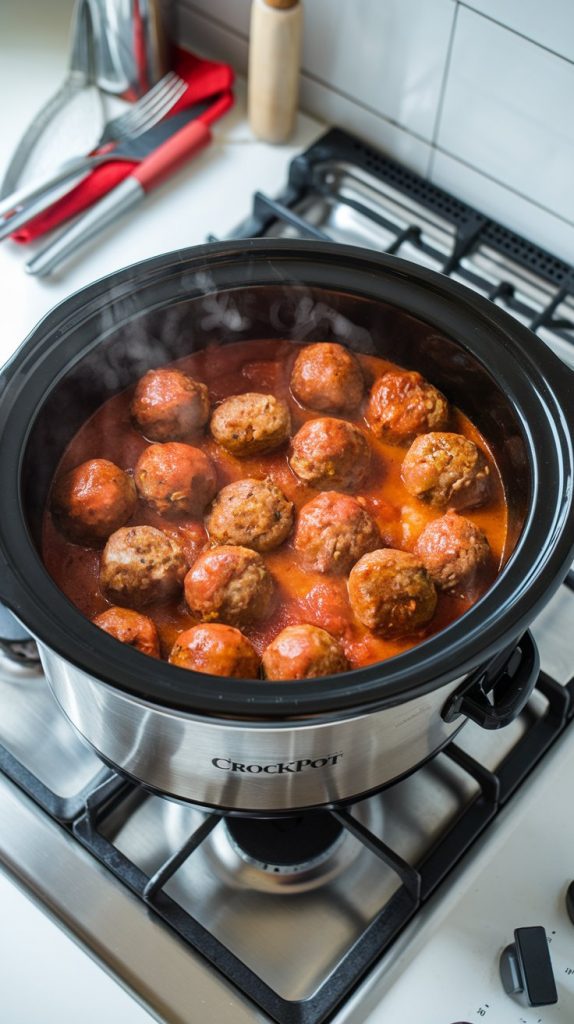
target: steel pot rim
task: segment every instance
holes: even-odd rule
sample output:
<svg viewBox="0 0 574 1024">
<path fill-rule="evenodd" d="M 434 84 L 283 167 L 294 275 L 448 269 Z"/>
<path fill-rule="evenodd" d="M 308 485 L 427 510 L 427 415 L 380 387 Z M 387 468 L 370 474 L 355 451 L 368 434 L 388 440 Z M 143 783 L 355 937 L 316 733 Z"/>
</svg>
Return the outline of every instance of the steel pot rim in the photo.
<svg viewBox="0 0 574 1024">
<path fill-rule="evenodd" d="M 161 706 L 217 716 L 240 715 L 255 719 L 286 719 L 391 706 L 430 691 L 481 664 L 524 629 L 562 581 L 574 549 L 573 467 L 572 440 L 564 409 L 574 377 L 534 334 L 492 303 L 450 279 L 395 257 L 332 243 L 263 239 L 203 245 L 148 260 L 98 281 L 65 300 L 42 320 L 4 368 L 0 382 L 0 474 L 9 483 L 0 494 L 0 598 L 36 636 L 63 658 L 107 684 Z M 240 261 L 244 279 L 237 287 L 257 285 L 264 263 L 307 263 L 316 273 L 331 265 L 370 279 L 371 298 L 375 301 L 383 280 L 429 304 L 429 312 L 414 313 L 469 348 L 468 337 L 463 341 L 437 323 L 431 298 L 468 322 L 467 329 L 497 338 L 500 369 L 515 375 L 517 391 L 529 386 L 539 419 L 535 422 L 518 408 L 532 461 L 533 483 L 529 516 L 508 564 L 482 599 L 450 626 L 406 652 L 384 662 L 319 680 L 273 682 L 209 677 L 155 661 L 120 644 L 88 622 L 53 583 L 42 564 L 24 520 L 20 482 L 23 455 L 31 423 L 22 404 L 22 381 L 38 371 L 44 356 L 57 364 L 58 342 L 104 304 L 112 282 L 116 292 L 130 294 L 136 277 L 139 290 L 168 272 L 179 273 L 204 265 L 208 269 Z M 532 428 L 537 427 L 543 456 L 538 453 Z M 483 365 L 495 372 L 481 351 Z M 10 446 L 7 441 L 7 426 L 11 431 Z M 412 311 L 397 300 L 396 306 Z"/>
</svg>

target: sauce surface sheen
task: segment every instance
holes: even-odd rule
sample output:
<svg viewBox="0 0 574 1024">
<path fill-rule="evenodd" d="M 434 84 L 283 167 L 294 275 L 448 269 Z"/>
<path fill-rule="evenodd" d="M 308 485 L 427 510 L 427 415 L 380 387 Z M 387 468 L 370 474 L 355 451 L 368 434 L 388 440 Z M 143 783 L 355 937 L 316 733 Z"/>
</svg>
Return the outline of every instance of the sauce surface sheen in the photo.
<svg viewBox="0 0 574 1024">
<path fill-rule="evenodd" d="M 357 668 L 399 654 L 450 624 L 474 603 L 471 598 L 439 593 L 437 610 L 430 624 L 412 636 L 390 641 L 372 634 L 354 619 L 347 598 L 347 580 L 302 570 L 290 541 L 263 556 L 277 583 L 278 599 L 268 620 L 242 629 L 260 654 L 284 626 L 305 622 L 318 625 L 340 638 L 351 668 Z M 292 436 L 306 420 L 324 415 L 301 407 L 290 394 L 289 383 L 293 361 L 301 346 L 282 340 L 258 340 L 208 348 L 167 365 L 183 370 L 208 386 L 213 408 L 226 397 L 246 392 L 271 393 L 287 402 L 292 415 Z M 362 497 L 379 528 L 385 546 L 411 551 L 425 524 L 443 514 L 407 494 L 399 475 L 406 448 L 378 441 L 366 425 L 362 409 L 354 416 L 339 417 L 363 427 L 373 453 L 369 475 L 357 495 Z M 105 458 L 132 474 L 137 458 L 150 443 L 133 428 L 129 411 L 133 387 L 107 400 L 78 431 L 64 452 L 56 476 L 91 458 Z M 57 531 L 48 510 L 43 523 L 43 558 L 50 575 L 75 606 L 91 619 L 111 606 L 98 586 L 100 550 L 73 545 Z M 270 453 L 240 459 L 223 450 L 206 431 L 190 443 L 208 453 L 216 468 L 218 489 L 242 477 L 271 478 L 294 504 L 296 511 L 320 492 L 299 480 L 288 465 L 288 444 Z M 507 510 L 501 478 L 487 442 L 467 417 L 454 406 L 449 429 L 474 441 L 484 452 L 491 467 L 492 495 L 485 507 L 464 511 L 464 515 L 484 531 L 491 547 L 496 572 L 506 560 Z M 190 562 L 210 543 L 201 519 L 165 520 L 140 503 L 128 525 L 152 525 L 182 539 Z M 179 599 L 144 609 L 155 620 L 160 636 L 162 658 L 167 658 L 178 635 L 200 621 L 188 611 L 182 595 Z M 368 386 L 385 372 L 402 368 L 379 357 L 357 354 Z M 482 594 L 493 581 L 495 571 L 480 589 Z"/>
</svg>

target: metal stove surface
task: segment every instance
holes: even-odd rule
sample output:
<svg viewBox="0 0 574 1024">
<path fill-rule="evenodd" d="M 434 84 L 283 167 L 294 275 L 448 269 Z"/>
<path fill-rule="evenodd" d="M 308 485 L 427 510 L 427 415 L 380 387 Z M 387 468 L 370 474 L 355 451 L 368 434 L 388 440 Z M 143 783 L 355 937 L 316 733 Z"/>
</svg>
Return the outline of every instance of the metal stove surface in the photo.
<svg viewBox="0 0 574 1024">
<path fill-rule="evenodd" d="M 241 857 L 223 819 L 212 819 L 199 810 L 141 791 L 115 777 L 80 740 L 55 703 L 41 673 L 0 660 L 0 665 L 0 864 L 162 1021 L 194 1024 L 208 1020 L 251 1022 L 324 1020 L 325 1012 L 306 1013 L 320 992 L 335 985 L 341 963 L 352 961 L 363 937 L 376 927 L 381 910 L 405 889 L 395 868 L 348 830 L 325 856 L 298 871 L 278 870 Z M 508 308 L 574 366 L 574 304 L 571 269 L 336 130 L 293 163 L 288 185 L 276 201 L 257 195 L 252 217 L 233 234 L 324 237 L 389 251 L 449 274 Z M 466 811 L 479 817 L 488 778 L 549 714 L 548 696 L 537 689 L 521 718 L 500 733 L 488 733 L 469 723 L 457 737 L 458 756 L 442 755 L 387 791 L 353 806 L 353 816 L 409 865 L 430 861 L 444 833 L 455 834 Z M 348 1024 L 375 1019 L 379 995 L 389 992 L 416 948 L 419 925 L 429 931 L 464 884 L 437 888 L 417 917 L 368 975 L 361 969 L 347 988 L 367 977 L 351 998 L 328 1010 L 330 1020 Z M 566 691 L 574 666 L 574 591 L 563 585 L 533 626 L 544 674 Z M 258 979 L 264 1010 L 232 984 L 222 948 Z M 456 870 L 462 880 L 475 862 L 490 864 L 490 830 Z M 493 830 L 523 807 L 531 785 L 529 780 L 498 814 Z M 404 1024 L 423 1003 L 401 999 L 384 1024 Z M 192 935 L 207 959 L 183 942 L 192 917 Z M 566 726 L 561 746 L 574 747 L 574 726 Z M 477 775 L 465 769 L 465 758 L 482 766 Z M 194 846 L 187 840 L 198 828 L 204 841 Z M 434 866 L 432 888 L 443 878 Z M 299 1007 L 290 1017 L 287 1002 Z"/>
</svg>

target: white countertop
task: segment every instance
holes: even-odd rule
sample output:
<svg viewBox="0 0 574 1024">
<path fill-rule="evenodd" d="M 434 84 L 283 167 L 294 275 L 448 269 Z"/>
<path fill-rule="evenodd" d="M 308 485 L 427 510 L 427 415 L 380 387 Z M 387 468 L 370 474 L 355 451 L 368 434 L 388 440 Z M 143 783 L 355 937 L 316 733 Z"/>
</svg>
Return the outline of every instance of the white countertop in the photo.
<svg viewBox="0 0 574 1024">
<path fill-rule="evenodd" d="M 8 240 L 0 244 L 0 294 L 2 313 L 0 336 L 0 364 L 5 360 L 50 308 L 85 285 L 124 266 L 170 250 L 204 242 L 209 233 L 223 237 L 250 212 L 253 193 L 258 189 L 274 194 L 284 185 L 287 166 L 293 155 L 310 144 L 325 128 L 307 116 L 300 114 L 294 139 L 287 146 L 270 146 L 252 138 L 245 116 L 245 83 L 237 82 L 235 108 L 215 126 L 213 144 L 147 199 L 133 214 L 129 214 L 48 280 L 31 277 L 25 272 L 25 263 L 45 242 L 22 246 Z M 0 872 L 0 1016 L 6 1024 L 71 1024 L 81 1018 L 83 1024 L 105 1020 L 144 1024 L 152 1019 Z M 0 177 L 27 123 L 65 77 L 70 0 L 39 3 L 35 0 L 16 0 L 3 10 L 0 40 L 0 94 L 3 98 L 0 138 Z"/>
<path fill-rule="evenodd" d="M 146 202 L 96 239 L 48 279 L 31 278 L 25 271 L 25 262 L 45 244 L 45 240 L 21 246 L 9 240 L 0 243 L 0 293 L 3 314 L 0 335 L 0 364 L 19 345 L 42 316 L 59 301 L 91 282 L 122 267 L 161 253 L 204 242 L 209 233 L 222 238 L 250 212 L 253 194 L 257 189 L 275 195 L 283 185 L 289 160 L 321 134 L 326 126 L 300 113 L 295 134 L 288 145 L 274 146 L 257 141 L 251 134 L 245 115 L 245 84 L 239 80 L 236 88 L 237 106 L 214 127 L 214 142 L 187 166 L 147 198 Z M 14 0 L 2 14 L 2 30 L 0 36 L 0 94 L 3 98 L 0 138 L 0 177 L 28 122 L 63 80 L 66 71 L 67 39 L 72 0 L 50 0 L 50 4 L 31 0 Z"/>
</svg>

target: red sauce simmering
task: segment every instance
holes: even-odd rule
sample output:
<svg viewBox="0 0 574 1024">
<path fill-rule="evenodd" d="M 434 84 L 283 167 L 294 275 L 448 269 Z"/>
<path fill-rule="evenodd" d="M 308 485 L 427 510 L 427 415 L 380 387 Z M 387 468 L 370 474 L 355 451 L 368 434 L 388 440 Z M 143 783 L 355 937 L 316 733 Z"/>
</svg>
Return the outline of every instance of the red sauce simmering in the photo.
<svg viewBox="0 0 574 1024">
<path fill-rule="evenodd" d="M 372 634 L 355 620 L 348 602 L 346 580 L 303 570 L 290 541 L 263 556 L 277 583 L 278 600 L 270 619 L 242 630 L 260 654 L 284 626 L 304 622 L 319 625 L 341 640 L 351 667 L 360 667 L 403 652 L 443 628 L 467 610 L 480 594 L 474 593 L 472 598 L 439 593 L 437 610 L 430 624 L 415 635 L 391 641 Z M 287 341 L 263 340 L 209 348 L 171 364 L 207 385 L 213 406 L 230 395 L 248 392 L 272 393 L 289 404 L 294 434 L 306 420 L 326 414 L 301 408 L 289 392 L 291 366 L 298 347 Z M 410 496 L 404 487 L 399 473 L 406 449 L 379 441 L 367 430 L 372 452 L 371 468 L 360 493 L 379 528 L 385 546 L 411 551 L 425 524 L 443 514 Z M 73 437 L 58 467 L 57 476 L 88 459 L 105 458 L 132 474 L 136 461 L 148 443 L 132 426 L 129 410 L 133 387 L 106 401 Z M 69 599 L 90 619 L 111 605 L 101 592 L 98 583 L 100 551 L 75 545 L 58 532 L 47 510 L 43 530 L 43 559 L 50 574 Z M 221 448 L 207 433 L 191 443 L 207 452 L 216 467 L 218 488 L 243 477 L 271 478 L 294 504 L 296 511 L 319 492 L 297 478 L 288 464 L 288 445 L 267 454 L 238 459 Z M 454 408 L 449 429 L 474 441 L 485 453 L 491 466 L 492 494 L 487 506 L 462 513 L 485 532 L 493 554 L 494 568 L 490 579 L 484 579 L 483 592 L 506 558 L 507 510 L 502 482 L 488 444 L 467 417 Z M 178 536 L 183 542 L 189 563 L 210 543 L 202 521 L 190 519 L 164 520 L 140 503 L 128 525 L 148 524 Z M 184 605 L 183 595 L 178 600 L 145 608 L 159 629 L 162 657 L 167 658 L 178 635 L 198 622 Z M 357 355 L 368 383 L 398 366 L 378 357 Z M 365 426 L 361 410 L 346 420 Z"/>
</svg>

